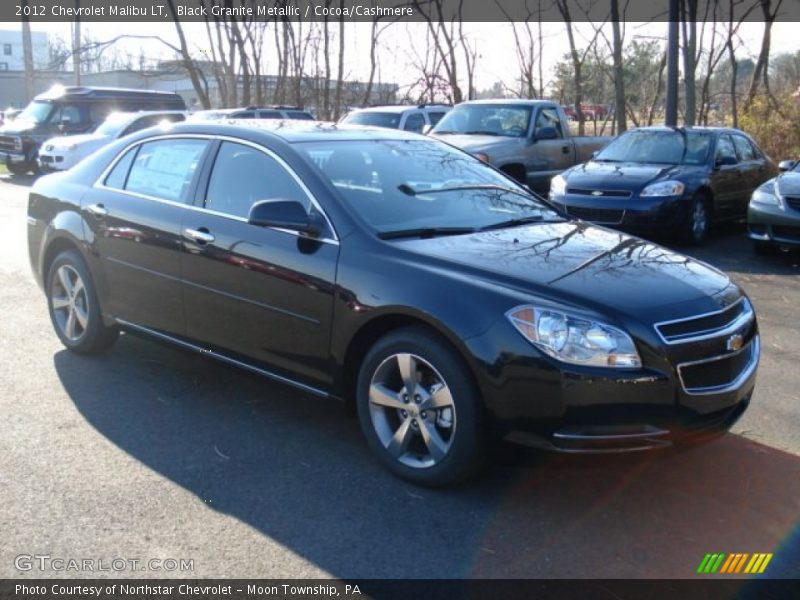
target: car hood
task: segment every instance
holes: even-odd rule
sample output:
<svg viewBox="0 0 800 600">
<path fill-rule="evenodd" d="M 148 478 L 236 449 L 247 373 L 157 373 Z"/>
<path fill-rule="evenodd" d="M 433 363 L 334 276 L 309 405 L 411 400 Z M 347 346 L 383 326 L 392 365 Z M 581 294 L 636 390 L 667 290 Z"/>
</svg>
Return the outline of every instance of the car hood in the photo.
<svg viewBox="0 0 800 600">
<path fill-rule="evenodd" d="M 431 136 L 469 152 L 473 153 L 478 152 L 490 151 L 496 147 L 502 147 L 505 151 L 510 145 L 523 145 L 526 141 L 522 138 L 517 138 L 505 136 L 501 136 L 470 134 L 436 134 L 434 131 Z"/>
<path fill-rule="evenodd" d="M 36 128 L 38 126 L 33 121 L 21 120 L 18 118 L 1 126 L 0 127 L 0 135 L 18 135 L 23 134 Z"/>
<path fill-rule="evenodd" d="M 547 297 L 550 289 L 558 291 L 557 298 L 571 298 L 577 305 L 626 314 L 648 323 L 655 319 L 654 308 L 675 305 L 675 311 L 659 311 L 657 321 L 717 310 L 739 297 L 741 293 L 725 274 L 706 264 L 633 236 L 580 222 L 563 221 L 457 236 L 404 240 L 398 244 L 412 252 L 446 261 L 469 277 Z"/>
<path fill-rule="evenodd" d="M 92 134 L 87 134 L 64 136 L 60 136 L 49 139 L 44 143 L 45 148 L 52 145 L 56 148 L 64 148 L 70 145 L 75 145 L 80 147 L 87 146 L 97 145 L 106 141 L 110 138 L 109 137 L 101 134 L 91 133 Z"/>
<path fill-rule="evenodd" d="M 800 173 L 794 172 L 789 172 L 781 175 L 775 179 L 775 183 L 778 193 L 782 196 L 800 196 Z"/>
<path fill-rule="evenodd" d="M 564 174 L 570 188 L 598 190 L 616 190 L 635 191 L 656 180 L 676 176 L 679 169 L 670 165 L 658 165 L 639 163 L 607 163 L 591 161 L 572 168 Z"/>
</svg>

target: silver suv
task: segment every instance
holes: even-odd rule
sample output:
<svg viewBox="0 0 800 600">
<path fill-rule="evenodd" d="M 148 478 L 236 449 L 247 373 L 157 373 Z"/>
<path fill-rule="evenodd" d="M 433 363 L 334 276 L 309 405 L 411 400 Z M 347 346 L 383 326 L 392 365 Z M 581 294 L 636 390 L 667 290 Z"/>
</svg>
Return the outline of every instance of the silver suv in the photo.
<svg viewBox="0 0 800 600">
<path fill-rule="evenodd" d="M 399 129 L 420 133 L 424 131 L 426 126 L 434 127 L 439 121 L 453 106 L 443 104 L 422 104 L 415 106 L 399 105 L 379 106 L 353 110 L 341 119 L 339 123 L 355 125 L 363 125 Z"/>
</svg>

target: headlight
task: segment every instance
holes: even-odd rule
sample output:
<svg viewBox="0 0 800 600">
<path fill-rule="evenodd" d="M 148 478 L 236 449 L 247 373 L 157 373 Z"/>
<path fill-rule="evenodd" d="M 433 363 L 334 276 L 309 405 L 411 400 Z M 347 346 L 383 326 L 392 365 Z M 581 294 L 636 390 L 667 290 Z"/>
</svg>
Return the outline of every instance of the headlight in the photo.
<svg viewBox="0 0 800 600">
<path fill-rule="evenodd" d="M 751 200 L 752 203 L 781 207 L 780 200 L 775 192 L 775 187 L 773 183 L 768 185 L 765 185 L 755 190 L 752 195 Z"/>
<path fill-rule="evenodd" d="M 685 185 L 678 181 L 674 181 L 670 180 L 649 185 L 642 190 L 639 197 L 657 197 L 678 196 L 682 195 L 685 189 Z"/>
<path fill-rule="evenodd" d="M 603 323 L 584 319 L 558 311 L 525 305 L 513 309 L 507 313 L 507 317 L 514 326 L 526 339 L 552 357 L 564 362 L 581 365 L 618 368 L 635 368 L 641 366 L 641 360 L 630 336 L 619 329 Z"/>
<path fill-rule="evenodd" d="M 560 174 L 555 176 L 551 179 L 550 188 L 550 194 L 564 195 L 566 193 L 567 185 L 567 180 Z"/>
</svg>

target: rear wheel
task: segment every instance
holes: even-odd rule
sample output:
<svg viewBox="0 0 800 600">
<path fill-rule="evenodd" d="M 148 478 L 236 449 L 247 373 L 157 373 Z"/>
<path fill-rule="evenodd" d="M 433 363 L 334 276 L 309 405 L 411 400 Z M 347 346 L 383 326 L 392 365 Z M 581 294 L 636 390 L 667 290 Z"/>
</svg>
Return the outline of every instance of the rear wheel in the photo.
<svg viewBox="0 0 800 600">
<path fill-rule="evenodd" d="M 74 249 L 58 255 L 49 269 L 46 286 L 49 312 L 55 330 L 62 343 L 70 350 L 84 354 L 95 354 L 105 351 L 113 345 L 119 334 L 118 328 L 105 326 L 91 275 L 82 257 Z"/>
<path fill-rule="evenodd" d="M 9 172 L 17 176 L 21 176 L 26 174 L 33 169 L 28 162 L 16 163 L 7 162 L 6 166 Z"/>
<path fill-rule="evenodd" d="M 420 485 L 439 486 L 465 479 L 476 471 L 484 462 L 484 445 L 479 398 L 470 373 L 460 356 L 445 342 L 435 335 L 422 328 L 409 328 L 396 331 L 379 340 L 368 353 L 360 369 L 357 391 L 357 407 L 362 430 L 371 448 L 384 465 L 397 475 Z"/>
</svg>

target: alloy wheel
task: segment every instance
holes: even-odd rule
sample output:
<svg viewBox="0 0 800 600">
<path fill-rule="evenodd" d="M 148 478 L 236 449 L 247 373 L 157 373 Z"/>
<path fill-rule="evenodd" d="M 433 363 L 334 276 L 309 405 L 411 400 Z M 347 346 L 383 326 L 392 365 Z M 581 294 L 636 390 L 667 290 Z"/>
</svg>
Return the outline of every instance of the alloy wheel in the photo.
<svg viewBox="0 0 800 600">
<path fill-rule="evenodd" d="M 76 269 L 69 265 L 64 264 L 57 269 L 51 284 L 50 297 L 55 321 L 61 332 L 70 342 L 79 342 L 87 330 L 89 315 L 89 307 L 87 291 L 83 281 Z"/>
<path fill-rule="evenodd" d="M 692 232 L 696 240 L 702 240 L 706 232 L 708 221 L 708 217 L 705 206 L 705 203 L 701 201 L 697 201 L 694 206 L 692 216 Z"/>
<path fill-rule="evenodd" d="M 455 407 L 450 389 L 443 377 L 429 362 L 419 356 L 409 353 L 397 353 L 386 358 L 374 372 L 369 389 L 369 411 L 372 425 L 381 445 L 399 462 L 412 468 L 427 468 L 436 465 L 446 457 L 455 438 L 456 418 Z"/>
</svg>

